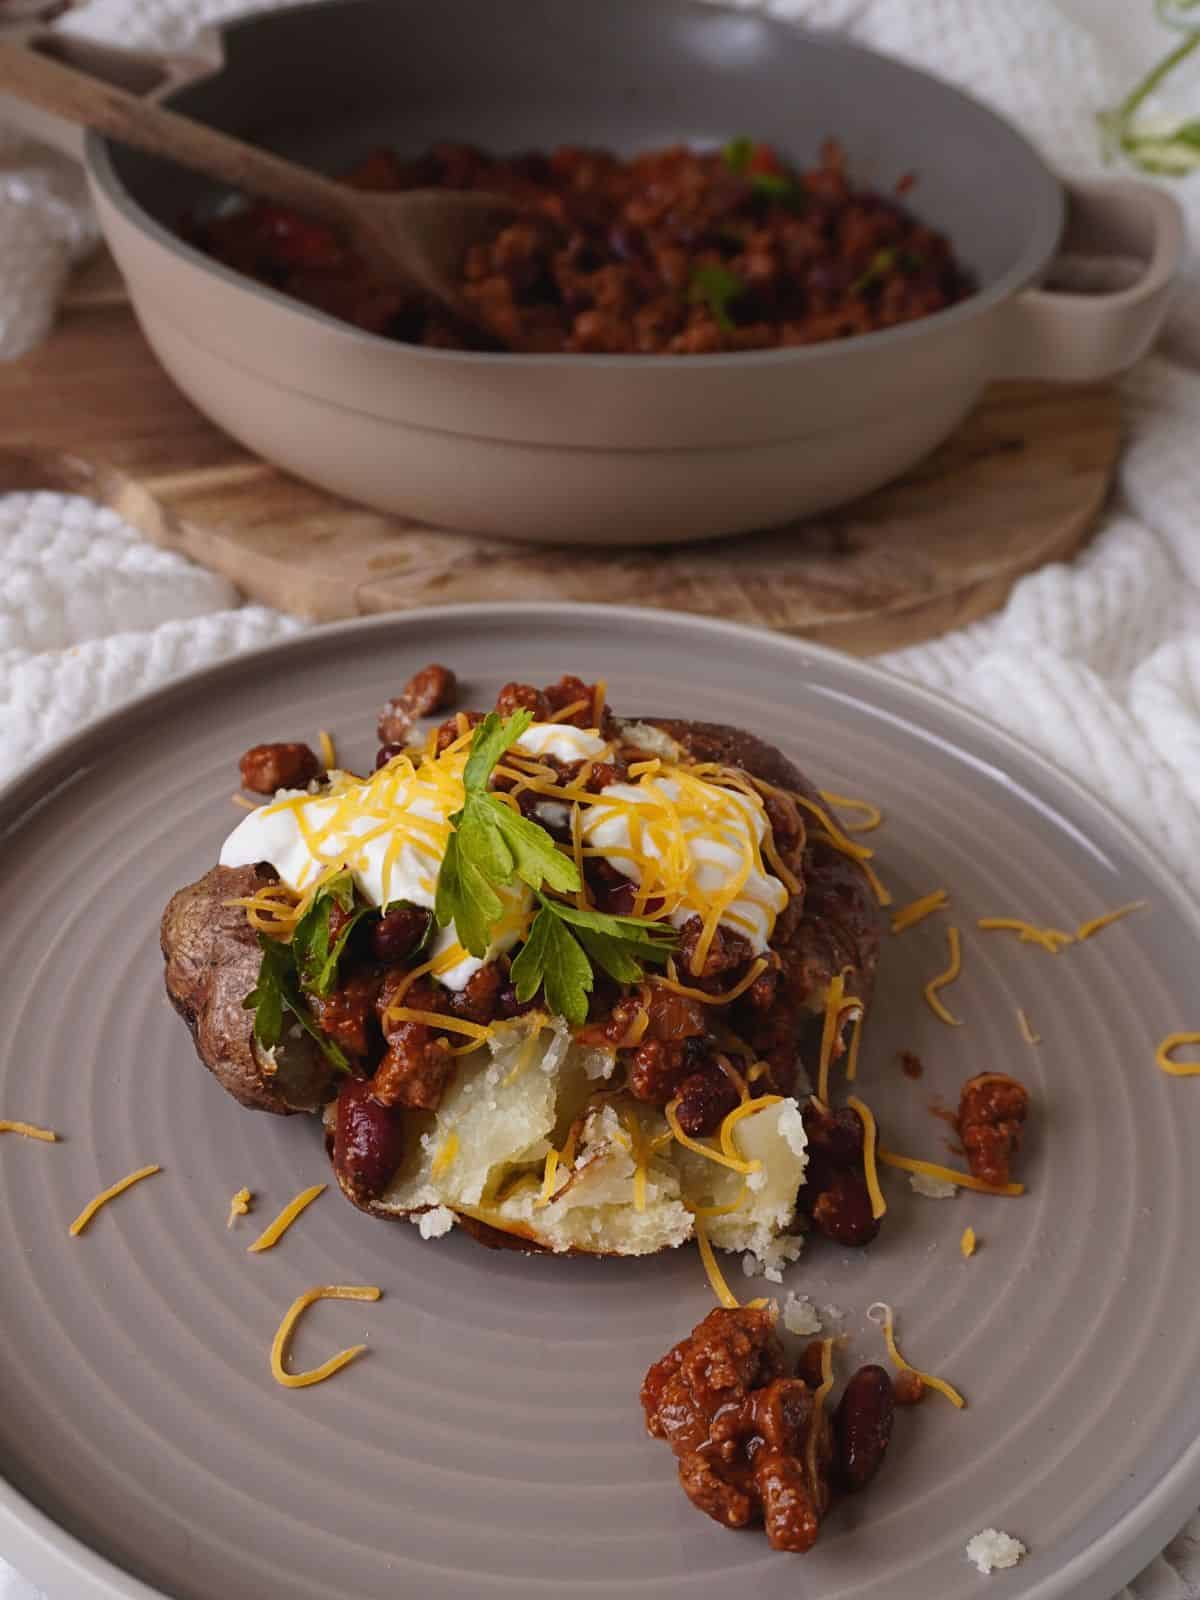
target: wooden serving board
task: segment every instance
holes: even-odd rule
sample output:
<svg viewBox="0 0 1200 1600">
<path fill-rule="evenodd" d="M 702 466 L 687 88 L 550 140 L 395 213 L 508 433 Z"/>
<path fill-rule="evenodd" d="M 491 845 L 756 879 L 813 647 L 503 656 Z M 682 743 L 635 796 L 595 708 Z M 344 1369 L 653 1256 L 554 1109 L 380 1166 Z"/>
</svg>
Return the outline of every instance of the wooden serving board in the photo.
<svg viewBox="0 0 1200 1600">
<path fill-rule="evenodd" d="M 198 413 L 159 368 L 137 327 L 112 264 L 102 258 L 78 276 L 55 334 L 27 358 L 0 367 L 0 489 L 53 488 L 81 493 L 117 510 L 146 536 L 224 574 L 252 598 L 316 620 L 474 600 L 605 601 L 685 610 L 776 628 L 865 654 L 914 644 L 999 608 L 1019 576 L 1049 561 L 1066 559 L 1084 543 L 1107 493 L 1121 441 L 1117 400 L 1110 386 L 995 385 L 957 435 L 904 479 L 845 509 L 759 535 L 695 545 L 606 552 L 487 541 L 364 510 L 296 480 L 251 456 Z"/>
</svg>

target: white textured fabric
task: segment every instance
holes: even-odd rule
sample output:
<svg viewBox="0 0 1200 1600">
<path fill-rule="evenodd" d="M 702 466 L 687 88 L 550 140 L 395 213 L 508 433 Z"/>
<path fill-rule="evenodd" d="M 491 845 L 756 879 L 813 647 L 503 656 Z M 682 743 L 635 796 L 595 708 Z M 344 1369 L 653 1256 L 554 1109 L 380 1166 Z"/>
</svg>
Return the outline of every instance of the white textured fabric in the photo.
<svg viewBox="0 0 1200 1600">
<path fill-rule="evenodd" d="M 1073 565 L 1050 567 L 1021 581 L 1004 612 L 957 634 L 885 658 L 895 669 L 984 711 L 1070 769 L 1149 835 L 1185 883 L 1200 891 L 1200 294 L 1200 277 L 1193 259 L 1161 345 L 1122 385 L 1128 439 L 1117 494 L 1098 537 Z M 64 496 L 36 494 L 0 498 L 0 776 L 9 776 L 43 746 L 131 695 L 195 666 L 286 635 L 301 625 L 265 608 L 241 605 L 233 586 L 143 542 L 113 515 Z M 1118 98 L 1165 46 L 1145 0 L 776 0 L 770 9 L 848 33 L 941 74 L 1009 113 L 1063 172 L 1087 173 L 1099 165 L 1094 111 Z M 69 262 L 86 251 L 95 236 L 70 167 L 0 134 L 0 356 L 13 356 L 44 336 Z M 197 25 L 244 10 L 241 0 L 94 0 L 64 25 L 132 45 L 182 46 Z M 1200 1600 L 1200 1518 L 1136 1580 L 1122 1600 Z M 0 1600 L 38 1600 L 35 1592 L 0 1561 Z M 1196 230 L 1200 212 L 1200 175 L 1173 185 Z M 1169 90 L 1176 111 L 1191 113 L 1195 76 Z"/>
</svg>

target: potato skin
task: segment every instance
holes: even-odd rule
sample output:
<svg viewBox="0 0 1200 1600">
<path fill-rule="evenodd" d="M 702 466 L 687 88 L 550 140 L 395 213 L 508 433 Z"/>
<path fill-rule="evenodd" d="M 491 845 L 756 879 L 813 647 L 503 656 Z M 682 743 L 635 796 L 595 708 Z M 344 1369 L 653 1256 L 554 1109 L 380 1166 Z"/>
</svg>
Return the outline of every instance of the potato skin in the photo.
<svg viewBox="0 0 1200 1600">
<path fill-rule="evenodd" d="M 245 1107 L 284 1115 L 317 1110 L 330 1093 L 331 1069 L 307 1037 L 277 1047 L 275 1070 L 270 1072 L 253 1043 L 253 1014 L 242 1005 L 257 981 L 261 952 L 243 908 L 227 904 L 232 898 L 247 896 L 278 878 L 268 864 L 233 868 L 218 866 L 173 896 L 162 915 L 161 935 L 167 995 L 187 1023 L 198 1055 L 226 1090 Z"/>
</svg>

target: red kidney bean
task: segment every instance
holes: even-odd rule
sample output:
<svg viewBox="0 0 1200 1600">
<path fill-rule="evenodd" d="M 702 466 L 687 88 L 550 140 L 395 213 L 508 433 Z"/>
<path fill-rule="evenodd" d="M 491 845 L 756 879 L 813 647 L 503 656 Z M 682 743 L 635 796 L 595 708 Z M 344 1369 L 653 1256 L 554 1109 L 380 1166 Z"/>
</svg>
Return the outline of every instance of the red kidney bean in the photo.
<svg viewBox="0 0 1200 1600">
<path fill-rule="evenodd" d="M 344 1082 L 338 1095 L 333 1158 L 335 1174 L 342 1189 L 359 1204 L 380 1196 L 404 1156 L 403 1112 L 379 1104 L 371 1095 L 369 1081 L 350 1077 Z"/>
<path fill-rule="evenodd" d="M 891 1435 L 894 1412 L 893 1386 L 888 1373 L 879 1365 L 866 1365 L 856 1371 L 848 1382 L 833 1419 L 834 1467 L 839 1486 L 848 1492 L 856 1492 L 864 1488 L 875 1474 L 883 1460 Z"/>
<path fill-rule="evenodd" d="M 879 1222 L 872 1214 L 870 1196 L 864 1179 L 854 1172 L 838 1171 L 831 1175 L 828 1187 L 821 1192 L 813 1206 L 812 1217 L 814 1225 L 834 1242 L 851 1247 L 860 1247 L 870 1243 L 878 1234 Z"/>
</svg>

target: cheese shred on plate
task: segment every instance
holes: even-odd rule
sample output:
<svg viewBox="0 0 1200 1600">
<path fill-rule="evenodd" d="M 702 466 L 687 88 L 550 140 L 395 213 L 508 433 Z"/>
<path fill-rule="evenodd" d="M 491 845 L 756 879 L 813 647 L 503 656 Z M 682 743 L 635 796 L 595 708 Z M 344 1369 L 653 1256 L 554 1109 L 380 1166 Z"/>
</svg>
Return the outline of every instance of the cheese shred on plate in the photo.
<svg viewBox="0 0 1200 1600">
<path fill-rule="evenodd" d="M 50 1143 L 57 1142 L 59 1137 L 53 1130 L 42 1128 L 26 1122 L 0 1119 L 0 1134 L 10 1133 L 34 1140 Z"/>
<path fill-rule="evenodd" d="M 727 1309 L 738 1309 L 740 1304 L 730 1289 L 717 1263 L 705 1224 L 700 1216 L 693 1212 L 693 1223 L 696 1241 L 704 1268 L 714 1293 L 720 1305 Z"/>
<path fill-rule="evenodd" d="M 1182 1047 L 1200 1044 L 1200 1031 L 1180 1031 L 1168 1035 L 1158 1046 L 1155 1058 L 1160 1069 L 1170 1075 L 1179 1077 L 1200 1076 L 1200 1062 L 1189 1062 L 1177 1063 L 1172 1058 L 1173 1052 Z"/>
<path fill-rule="evenodd" d="M 975 1252 L 977 1247 L 977 1237 L 973 1227 L 967 1226 L 964 1230 L 960 1240 L 960 1250 L 964 1259 L 970 1258 Z"/>
<path fill-rule="evenodd" d="M 1020 942 L 1033 943 L 1053 954 L 1058 955 L 1063 948 L 1076 942 L 1076 934 L 1048 927 L 1040 927 L 1023 919 L 1010 917 L 987 917 L 978 919 L 977 926 L 984 931 L 1009 931 L 1018 933 Z"/>
<path fill-rule="evenodd" d="M 1001 1186 L 991 1185 L 969 1173 L 917 1158 L 907 1157 L 881 1149 L 877 1151 L 878 1160 L 883 1164 L 912 1173 L 919 1173 L 954 1184 L 959 1187 L 982 1193 L 1008 1197 L 1021 1196 L 1024 1192 L 1023 1184 L 1014 1182 Z"/>
<path fill-rule="evenodd" d="M 831 1337 L 821 1339 L 821 1381 L 813 1395 L 813 1405 L 806 1447 L 806 1464 L 810 1483 L 818 1482 L 817 1452 L 824 1406 L 834 1380 L 832 1353 L 834 1341 Z"/>
<path fill-rule="evenodd" d="M 898 1370 L 910 1372 L 926 1386 L 934 1389 L 945 1396 L 958 1409 L 966 1408 L 965 1398 L 949 1382 L 919 1370 L 911 1365 L 900 1352 L 896 1344 L 894 1333 L 894 1314 L 891 1306 L 884 1302 L 876 1302 L 868 1308 L 866 1317 L 882 1329 L 888 1353 Z"/>
<path fill-rule="evenodd" d="M 336 1354 L 316 1368 L 300 1373 L 290 1373 L 283 1367 L 293 1332 L 303 1312 L 317 1301 L 328 1299 L 346 1301 L 375 1302 L 381 1298 L 382 1290 L 375 1286 L 351 1285 L 330 1285 L 311 1288 L 297 1297 L 284 1315 L 272 1343 L 270 1354 L 271 1374 L 280 1385 L 290 1388 L 302 1388 L 324 1381 L 347 1365 L 367 1349 L 365 1344 L 354 1345 Z"/>
<path fill-rule="evenodd" d="M 950 953 L 950 963 L 946 970 L 933 978 L 925 985 L 923 993 L 930 1008 L 939 1019 L 950 1026 L 962 1026 L 961 1020 L 953 1015 L 939 998 L 939 991 L 956 980 L 961 972 L 961 951 L 959 929 L 952 925 L 946 930 Z"/>
<path fill-rule="evenodd" d="M 884 819 L 882 811 L 872 802 L 823 790 L 818 791 L 822 800 L 827 804 L 846 810 L 855 811 L 864 815 L 865 820 L 855 824 L 845 823 L 845 831 L 849 833 L 858 833 L 872 831 L 880 826 Z"/>
<path fill-rule="evenodd" d="M 252 1193 L 248 1188 L 243 1187 L 231 1199 L 227 1223 L 227 1229 L 232 1229 L 235 1221 L 239 1216 L 247 1215 L 251 1208 Z"/>
<path fill-rule="evenodd" d="M 140 1181 L 161 1171 L 160 1165 L 154 1164 L 136 1170 L 100 1193 L 88 1204 L 70 1226 L 69 1232 L 72 1237 L 76 1237 L 83 1232 L 98 1212 L 109 1202 Z"/>
<path fill-rule="evenodd" d="M 1081 924 L 1076 932 L 1075 937 L 1079 942 L 1084 942 L 1114 923 L 1132 913 L 1146 908 L 1147 902 L 1143 900 L 1130 903 L 1091 919 Z"/>
<path fill-rule="evenodd" d="M 328 1185 L 320 1184 L 309 1187 L 296 1195 L 248 1248 L 248 1253 L 260 1253 L 271 1248 L 278 1242 L 307 1207 L 313 1203 L 325 1190 Z"/>
<path fill-rule="evenodd" d="M 918 898 L 894 912 L 891 921 L 891 930 L 894 935 L 903 933 L 936 912 L 947 907 L 949 899 L 948 892 L 944 889 L 938 889 Z"/>
<path fill-rule="evenodd" d="M 864 1129 L 863 1152 L 866 1184 L 871 1203 L 872 1217 L 877 1221 L 886 1214 L 887 1205 L 879 1183 L 876 1164 L 877 1144 L 877 1128 L 874 1116 L 869 1107 L 860 1098 L 849 1096 L 846 1103 L 849 1107 L 856 1111 L 862 1121 Z"/>
<path fill-rule="evenodd" d="M 1018 1022 L 1023 1039 L 1032 1046 L 1038 1046 L 1041 1042 L 1041 1037 L 1033 1027 L 1023 1009 L 1018 1008 L 1017 1013 Z"/>
</svg>

